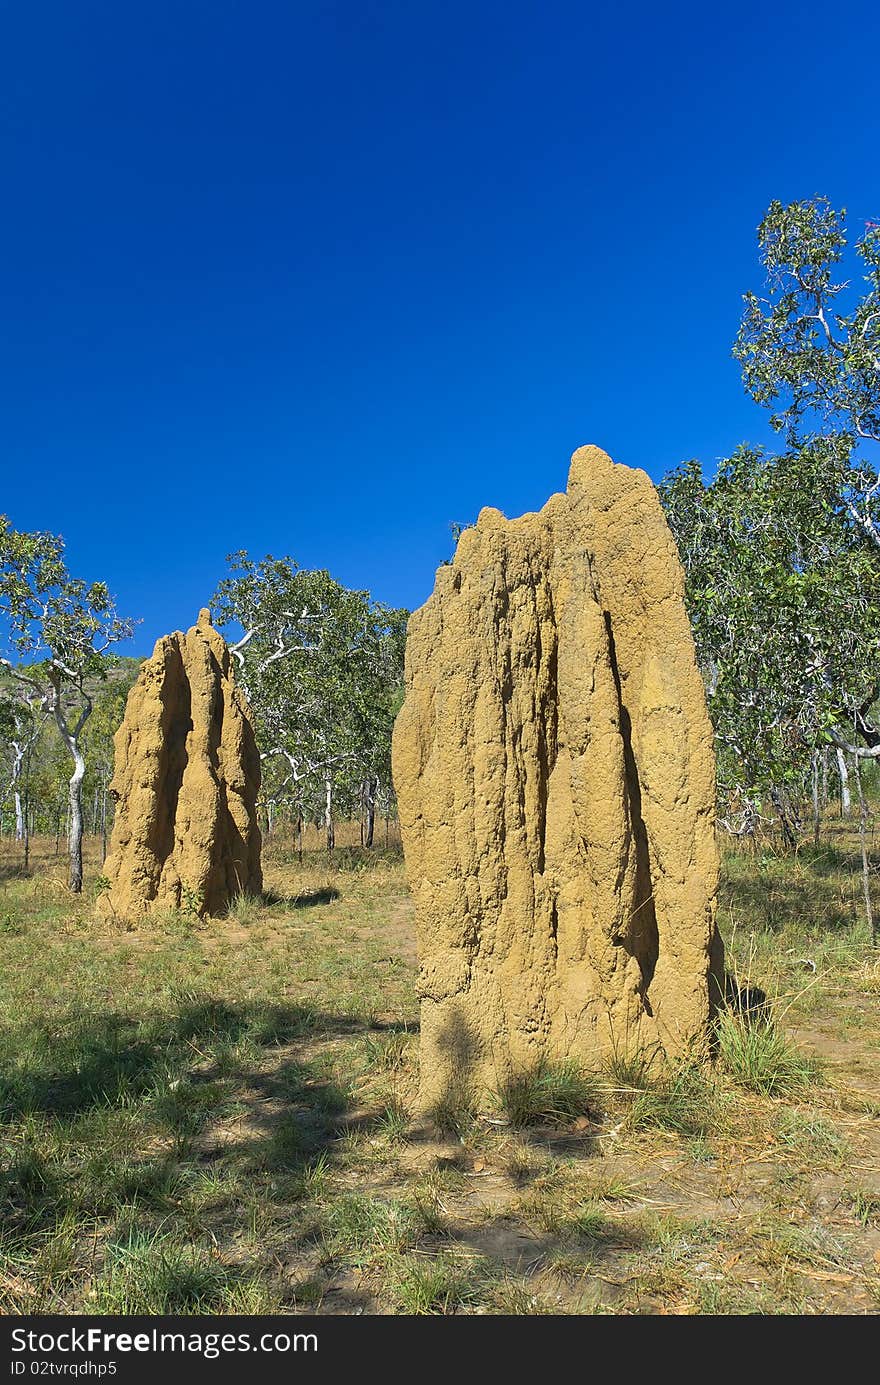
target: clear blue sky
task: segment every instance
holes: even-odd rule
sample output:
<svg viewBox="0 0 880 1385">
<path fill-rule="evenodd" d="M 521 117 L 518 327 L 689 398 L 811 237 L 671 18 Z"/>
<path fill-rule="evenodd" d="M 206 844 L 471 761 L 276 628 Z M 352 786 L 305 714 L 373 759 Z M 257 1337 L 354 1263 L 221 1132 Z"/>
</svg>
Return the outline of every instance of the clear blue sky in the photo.
<svg viewBox="0 0 880 1385">
<path fill-rule="evenodd" d="M 754 230 L 769 202 L 825 194 L 859 226 L 880 213 L 877 69 L 880 11 L 875 3 L 673 4 L 374 3 L 32 0 L 2 7 L 0 82 L 2 341 L 0 348 L 1 507 L 18 527 L 63 533 L 74 573 L 108 580 L 123 613 L 143 617 L 134 648 L 145 652 L 158 635 L 191 622 L 223 573 L 228 550 L 288 554 L 396 605 L 421 604 L 451 546 L 449 521 L 471 521 L 484 503 L 517 515 L 564 485 L 570 451 L 589 441 L 656 477 L 691 455 L 711 466 L 743 439 L 768 440 L 765 414 L 745 398 L 730 351 L 743 291 L 760 283 Z"/>
</svg>

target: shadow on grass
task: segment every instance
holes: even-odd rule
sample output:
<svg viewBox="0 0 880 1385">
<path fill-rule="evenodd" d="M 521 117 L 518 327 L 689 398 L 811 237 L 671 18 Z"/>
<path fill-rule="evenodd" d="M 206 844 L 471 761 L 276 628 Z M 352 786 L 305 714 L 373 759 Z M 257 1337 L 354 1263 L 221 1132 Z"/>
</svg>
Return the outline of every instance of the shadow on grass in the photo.
<svg viewBox="0 0 880 1385">
<path fill-rule="evenodd" d="M 857 848 L 847 849 L 827 844 L 816 847 L 811 844 L 802 845 L 797 854 L 797 859 L 801 866 L 807 866 L 814 875 L 824 878 L 840 874 L 851 875 L 861 873 L 861 859 Z"/>
<path fill-rule="evenodd" d="M 860 916 L 855 904 L 825 889 L 817 888 L 816 880 L 787 878 L 782 880 L 735 876 L 727 876 L 721 887 L 721 898 L 730 914 L 745 915 L 750 923 L 770 932 L 779 932 L 788 927 L 796 929 L 824 929 L 830 932 L 842 932 L 857 924 Z"/>
<path fill-rule="evenodd" d="M 235 1004 L 207 999 L 185 1002 L 177 1013 L 142 1017 L 110 1012 L 95 1016 L 69 1016 L 60 1023 L 39 1019 L 0 1034 L 0 1049 L 5 1059 L 0 1077 L 0 1122 L 39 1112 L 58 1119 L 73 1118 L 93 1108 L 124 1105 L 180 1075 L 205 1058 L 206 1049 L 248 1041 L 259 1047 L 277 1046 L 316 1036 L 342 1036 L 380 1030 L 412 1031 L 412 1025 L 366 1021 L 355 1016 L 324 1013 L 309 1006 L 253 1003 Z"/>
<path fill-rule="evenodd" d="M 328 853 L 326 847 L 306 849 L 301 855 L 294 846 L 274 841 L 271 850 L 271 859 L 274 864 L 299 866 L 306 869 L 325 871 L 329 868 L 341 871 L 367 872 L 380 867 L 399 864 L 403 859 L 402 848 L 399 843 L 390 843 L 388 847 L 377 843 L 374 847 L 340 846 Z"/>
<path fill-rule="evenodd" d="M 302 909 L 331 903 L 341 897 L 340 891 L 332 886 L 326 886 L 320 889 L 301 893 L 293 896 L 271 889 L 264 890 L 259 898 L 259 902 L 265 907 L 282 906 L 292 909 Z"/>
<path fill-rule="evenodd" d="M 31 867 L 25 868 L 23 862 L 0 863 L 0 881 L 23 880 L 33 879 L 34 871 Z"/>
<path fill-rule="evenodd" d="M 328 1073 L 327 1064 L 303 1051 L 310 1042 L 377 1032 L 412 1032 L 412 1024 L 368 1021 L 352 1015 L 326 1013 L 303 1005 L 231 1004 L 211 999 L 186 1000 L 176 1013 L 149 1015 L 140 1020 L 118 1013 L 48 1022 L 42 1018 L 0 1034 L 4 1070 L 0 1082 L 0 1130 L 6 1147 L 0 1160 L 0 1207 L 9 1225 L 35 1232 L 51 1226 L 68 1213 L 114 1216 L 125 1204 L 174 1210 L 180 1186 L 218 1159 L 227 1173 L 259 1185 L 267 1178 L 277 1197 L 294 1202 L 305 1194 L 309 1169 L 333 1159 L 340 1137 L 369 1123 L 373 1115 L 356 1109 L 351 1094 Z"/>
<path fill-rule="evenodd" d="M 365 1109 L 339 1078 L 324 1041 L 379 1032 L 413 1032 L 411 1023 L 379 1023 L 291 1004 L 231 1004 L 209 998 L 182 998 L 178 1009 L 137 1019 L 125 1014 L 69 1018 L 64 1026 L 34 1018 L 23 1035 L 1 1035 L 7 1055 L 11 1038 L 20 1038 L 18 1068 L 6 1070 L 2 1092 L 5 1119 L 22 1117 L 17 1149 L 0 1178 L 0 1196 L 11 1232 L 39 1242 L 69 1213 L 114 1219 L 97 1271 L 82 1262 L 83 1284 L 94 1278 L 100 1291 L 89 1312 L 276 1311 L 282 1304 L 300 1310 L 310 1299 L 318 1311 L 473 1311 L 531 1311 L 503 1304 L 510 1275 L 540 1289 L 539 1276 L 557 1263 L 577 1274 L 639 1251 L 642 1230 L 589 1204 L 557 1209 L 552 1188 L 541 1190 L 531 1206 L 472 1225 L 454 1222 L 438 1229 L 420 1210 L 382 1188 L 316 1201 L 324 1172 L 345 1161 L 345 1136 L 374 1128 L 377 1112 Z M 593 1135 L 534 1125 L 519 1136 L 563 1157 L 593 1155 Z M 264 1213 L 272 1231 L 244 1257 L 216 1255 L 207 1244 L 206 1227 L 230 1239 Z M 102 1111 L 123 1122 L 132 1106 L 140 1122 L 135 1140 L 123 1123 L 113 1136 L 98 1120 L 90 1144 L 82 1144 L 88 1113 Z M 193 1180 L 215 1176 L 224 1190 L 202 1211 L 183 1211 Z M 368 1289 L 348 1284 L 347 1269 L 360 1262 L 376 1267 Z M 388 1218 L 402 1227 L 400 1243 L 384 1266 Z"/>
<path fill-rule="evenodd" d="M 340 898 L 340 891 L 334 887 L 326 887 L 321 889 L 291 897 L 286 901 L 292 909 L 299 910 L 329 904 Z"/>
</svg>

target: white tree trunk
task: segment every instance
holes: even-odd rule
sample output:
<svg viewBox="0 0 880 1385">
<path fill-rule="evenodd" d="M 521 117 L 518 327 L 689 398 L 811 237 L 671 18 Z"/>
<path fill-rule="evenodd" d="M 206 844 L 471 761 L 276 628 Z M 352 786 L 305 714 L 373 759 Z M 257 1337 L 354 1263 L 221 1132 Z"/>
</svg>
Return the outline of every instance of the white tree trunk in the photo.
<svg viewBox="0 0 880 1385">
<path fill-rule="evenodd" d="M 867 844 L 867 805 L 863 786 L 861 761 L 856 759 L 855 770 L 859 804 L 859 834 L 862 869 L 862 878 L 866 920 L 871 939 L 872 945 L 876 946 L 878 938 L 871 893 L 871 870 Z"/>
<path fill-rule="evenodd" d="M 102 847 L 102 862 L 106 860 L 107 852 L 107 784 L 105 775 L 102 773 L 101 790 L 101 825 Z"/>
<path fill-rule="evenodd" d="M 840 782 L 840 796 L 841 816 L 849 819 L 851 812 L 851 798 L 849 784 L 849 776 L 844 752 L 842 748 L 836 747 L 836 753 Z"/>
<path fill-rule="evenodd" d="M 79 687 L 84 703 L 75 727 L 71 730 L 66 721 L 61 702 L 60 675 L 53 675 L 52 683 L 53 693 L 51 708 L 60 735 L 74 763 L 74 769 L 69 781 L 68 813 L 69 887 L 72 893 L 81 893 L 83 880 L 82 840 L 83 830 L 82 786 L 86 770 L 85 760 L 80 745 L 80 736 L 92 710 L 91 698 Z"/>
<path fill-rule="evenodd" d="M 25 747 L 15 742 L 11 742 L 14 754 L 12 766 L 12 782 L 14 794 L 15 818 L 15 839 L 23 842 L 25 835 L 25 827 L 21 794 L 18 787 L 25 753 Z"/>
<path fill-rule="evenodd" d="M 84 759 L 76 740 L 71 739 L 71 752 L 73 756 L 75 768 L 69 782 L 69 835 L 68 839 L 69 859 L 69 889 L 74 893 L 82 892 L 83 874 L 82 843 L 83 835 L 82 784 L 86 768 Z"/>
<path fill-rule="evenodd" d="M 335 828 L 333 820 L 333 781 L 328 775 L 325 779 L 325 811 L 324 815 L 325 821 L 326 841 L 328 853 L 335 849 Z"/>
</svg>

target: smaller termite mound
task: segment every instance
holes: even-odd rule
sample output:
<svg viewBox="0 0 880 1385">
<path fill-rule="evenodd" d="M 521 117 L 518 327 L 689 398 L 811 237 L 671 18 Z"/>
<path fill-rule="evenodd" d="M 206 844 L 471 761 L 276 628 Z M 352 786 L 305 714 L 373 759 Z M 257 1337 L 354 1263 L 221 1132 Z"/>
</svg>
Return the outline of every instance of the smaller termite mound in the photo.
<svg viewBox="0 0 880 1385">
<path fill-rule="evenodd" d="M 105 916 L 130 918 L 154 909 L 175 908 L 203 915 L 223 915 L 237 893 L 258 894 L 262 891 L 261 838 L 256 815 L 256 800 L 260 785 L 260 763 L 249 708 L 235 682 L 227 644 L 210 623 L 210 611 L 202 609 L 195 627 L 160 638 L 129 693 L 124 720 L 115 736 L 115 769 L 110 791 L 116 802 L 115 822 L 104 871 L 109 886 L 99 898 L 98 909 Z"/>
<path fill-rule="evenodd" d="M 512 520 L 489 508 L 460 539 L 454 561 L 438 570 L 434 594 L 410 619 L 406 653 L 406 697 L 394 731 L 393 768 L 408 875 L 415 897 L 421 968 L 421 1099 L 426 1109 L 486 1101 L 513 1077 L 546 1061 L 572 1059 L 594 1068 L 615 1052 L 646 1048 L 673 1056 L 705 1047 L 713 1007 L 723 981 L 723 959 L 714 916 L 718 874 L 713 737 L 683 598 L 683 572 L 655 490 L 646 473 L 616 465 L 596 447 L 574 453 L 567 492 L 552 497 L 540 512 Z"/>
</svg>

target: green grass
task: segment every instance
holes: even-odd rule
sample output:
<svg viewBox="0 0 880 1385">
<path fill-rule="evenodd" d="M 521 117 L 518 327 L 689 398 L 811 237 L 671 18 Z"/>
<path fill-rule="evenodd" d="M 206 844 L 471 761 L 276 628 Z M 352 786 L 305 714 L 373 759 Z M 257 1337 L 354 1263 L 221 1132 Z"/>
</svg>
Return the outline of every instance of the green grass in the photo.
<svg viewBox="0 0 880 1385">
<path fill-rule="evenodd" d="M 243 927 L 250 927 L 261 920 L 265 906 L 264 901 L 260 896 L 251 894 L 241 891 L 236 894 L 230 902 L 228 908 L 228 917 Z"/>
<path fill-rule="evenodd" d="M 703 1137 L 718 1128 L 720 1105 L 719 1096 L 705 1067 L 691 1063 L 664 1066 L 642 1090 L 637 1090 L 629 1107 L 628 1122 L 632 1130 L 667 1130 L 691 1139 Z"/>
<path fill-rule="evenodd" d="M 411 1254 L 402 1256 L 389 1267 L 385 1282 L 397 1313 L 413 1315 L 449 1315 L 480 1301 L 482 1285 L 472 1260 L 459 1258 L 446 1254 L 419 1256 Z"/>
<path fill-rule="evenodd" d="M 520 1127 L 543 1123 L 566 1123 L 599 1108 L 599 1088 L 595 1077 L 585 1072 L 577 1063 L 570 1061 L 555 1063 L 541 1061 L 532 1068 L 509 1078 L 496 1095 L 497 1105 L 513 1126 Z"/>
<path fill-rule="evenodd" d="M 104 1314 L 183 1315 L 201 1315 L 219 1312 L 236 1313 L 270 1313 L 275 1302 L 267 1284 L 259 1276 L 243 1274 L 203 1249 L 179 1243 L 171 1234 L 132 1229 L 126 1239 L 112 1244 L 108 1250 L 106 1271 L 92 1291 L 93 1311 Z"/>
<path fill-rule="evenodd" d="M 334 860 L 271 849 L 264 901 L 239 901 L 228 919 L 170 916 L 124 928 L 92 917 L 96 858 L 82 899 L 70 899 L 52 853 L 35 844 L 35 875 L 0 875 L 4 962 L 0 1004 L 0 1310 L 8 1313 L 173 1312 L 617 1313 L 865 1310 L 854 1287 L 870 1290 L 879 1196 L 855 1170 L 870 1167 L 872 1120 L 880 1105 L 865 1088 L 880 1031 L 875 1019 L 880 973 L 866 942 L 849 838 L 826 857 L 729 854 L 720 907 L 731 970 L 777 997 L 772 1025 L 727 1012 L 720 1019 L 717 1063 L 664 1065 L 657 1053 L 621 1049 L 600 1076 L 567 1064 L 546 1064 L 519 1075 L 499 1096 L 497 1110 L 474 1110 L 463 1082 L 439 1128 L 422 1121 L 417 1108 L 418 1026 L 411 912 L 399 855 L 346 849 Z M 861 1086 L 848 1094 L 840 1049 L 829 1059 L 827 1081 L 808 1050 L 814 1020 L 840 1045 L 859 1045 Z M 716 1229 L 714 1240 L 688 1211 L 694 1198 Z"/>
<path fill-rule="evenodd" d="M 862 1226 L 880 1227 L 880 1192 L 860 1189 L 850 1191 L 848 1197 L 852 1210 L 853 1215 Z"/>
<path fill-rule="evenodd" d="M 775 1132 L 780 1145 L 803 1158 L 813 1167 L 824 1161 L 833 1164 L 839 1163 L 847 1153 L 847 1141 L 828 1119 L 811 1110 L 796 1107 L 782 1109 L 775 1123 Z"/>
<path fill-rule="evenodd" d="M 724 1011 L 718 1017 L 717 1034 L 720 1062 L 732 1081 L 747 1091 L 771 1097 L 790 1094 L 820 1081 L 820 1069 L 816 1060 L 801 1053 L 769 1017 L 754 1020 L 733 1011 Z"/>
<path fill-rule="evenodd" d="M 400 1203 L 351 1193 L 340 1197 L 327 1212 L 321 1228 L 321 1244 L 325 1258 L 359 1268 L 373 1265 L 393 1254 L 399 1255 L 412 1248 L 417 1238 L 417 1220 L 412 1210 Z"/>
</svg>

